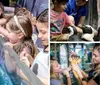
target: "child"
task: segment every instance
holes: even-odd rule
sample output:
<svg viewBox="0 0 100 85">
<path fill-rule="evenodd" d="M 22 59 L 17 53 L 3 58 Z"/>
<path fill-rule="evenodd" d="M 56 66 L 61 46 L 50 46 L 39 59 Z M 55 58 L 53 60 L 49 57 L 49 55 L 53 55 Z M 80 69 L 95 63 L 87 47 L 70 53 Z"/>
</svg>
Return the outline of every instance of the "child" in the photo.
<svg viewBox="0 0 100 85">
<path fill-rule="evenodd" d="M 74 20 L 73 17 L 67 15 L 64 11 L 66 8 L 66 2 L 67 4 L 68 0 L 52 0 L 53 4 L 54 4 L 54 8 L 51 10 L 50 17 L 51 21 L 50 19 L 50 27 L 51 25 L 50 29 L 51 35 L 51 39 L 56 37 L 56 38 L 60 38 L 60 39 L 61 40 L 66 40 L 66 37 L 69 37 L 74 34 L 78 32 L 81 33 L 85 33 L 86 31 L 85 27 L 84 30 L 79 28 L 80 27 L 76 27 L 74 24 Z M 68 36 L 67 34 L 66 30 L 69 30 L 71 32 Z M 62 37 L 61 39 L 60 37 Z"/>
<path fill-rule="evenodd" d="M 19 53 L 20 58 L 19 59 L 29 67 L 30 67 L 36 55 L 36 49 L 33 42 L 31 38 L 32 34 L 32 25 L 30 19 L 24 16 L 25 17 L 21 16 L 15 16 L 7 23 L 6 27 L 7 31 L 6 30 L 7 35 L 6 36 L 9 40 L 8 44 L 7 42 L 6 45 L 10 45 L 15 51 L 18 55 Z M 5 61 L 7 62 L 5 62 L 7 69 L 9 73 L 15 72 L 18 73 L 16 72 L 21 73 L 16 70 L 17 68 L 16 64 L 15 66 L 15 61 L 13 61 L 9 55 L 7 56 L 5 56 Z M 3 29 L 2 27 L 1 29 Z M 21 77 L 23 77 L 22 75 Z"/>
<path fill-rule="evenodd" d="M 66 75 L 67 81 L 67 85 L 72 85 L 71 82 L 70 74 L 69 73 L 68 69 L 62 71 L 61 67 L 57 60 L 53 59 L 52 61 L 51 59 L 50 65 L 51 63 L 50 68 L 50 85 L 64 85 L 61 81 L 59 77 L 59 74 L 64 73 L 62 74 Z"/>
<path fill-rule="evenodd" d="M 49 31 L 48 26 L 48 9 L 47 9 L 43 11 L 37 18 L 36 26 L 38 34 L 38 39 L 39 37 L 42 42 L 42 44 L 44 48 L 36 57 L 33 63 L 31 68 L 34 73 L 38 76 L 43 83 L 47 85 L 48 84 L 49 74 L 49 52 L 48 54 L 49 49 L 48 34 L 48 29 Z"/>
<path fill-rule="evenodd" d="M 33 42 L 31 37 L 32 35 L 32 27 L 31 22 L 27 17 L 19 16 L 15 16 L 7 23 L 6 28 L 9 33 L 8 38 L 9 38 L 9 42 L 13 45 L 13 50 L 14 48 L 15 52 L 17 52 L 20 56 L 23 51 L 25 52 L 25 51 L 33 57 L 31 58 L 34 58 L 36 54 L 35 55 L 36 51 L 36 50 Z M 15 35 L 16 37 L 17 38 L 14 37 Z"/>
<path fill-rule="evenodd" d="M 0 3 L 0 25 L 6 25 L 4 24 L 8 21 L 5 19 L 4 12 L 4 7 L 2 3 Z"/>
<path fill-rule="evenodd" d="M 72 22 L 68 16 L 64 11 L 66 7 L 66 2 L 67 4 L 68 0 L 61 0 L 63 1 L 59 0 L 52 0 L 53 4 L 54 4 L 54 8 L 52 9 L 50 14 L 51 24 L 51 28 L 50 29 L 51 33 L 51 37 L 55 35 L 59 35 L 62 34 L 63 28 L 69 27 L 70 26 L 74 26 L 74 23 L 73 25 L 74 21 L 73 23 Z M 80 30 L 79 29 L 79 31 L 80 31 Z M 82 31 L 81 30 L 81 32 L 82 32 Z M 62 38 L 62 40 L 63 40 L 63 39 Z M 66 39 L 65 38 L 65 40 L 66 40 Z"/>
</svg>

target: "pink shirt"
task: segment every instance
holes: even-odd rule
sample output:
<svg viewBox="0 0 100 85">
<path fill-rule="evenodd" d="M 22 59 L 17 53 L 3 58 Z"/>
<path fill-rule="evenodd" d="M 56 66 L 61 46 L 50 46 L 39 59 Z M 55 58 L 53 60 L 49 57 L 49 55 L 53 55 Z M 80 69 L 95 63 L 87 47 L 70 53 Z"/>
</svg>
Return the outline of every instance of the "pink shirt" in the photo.
<svg viewBox="0 0 100 85">
<path fill-rule="evenodd" d="M 61 34 L 64 27 L 66 27 L 71 26 L 71 22 L 72 24 L 71 20 L 70 20 L 68 15 L 64 12 L 60 13 L 61 14 L 54 12 L 56 11 L 51 10 L 50 15 L 50 20 L 51 26 L 50 24 L 52 30 L 52 26 L 56 28 L 58 30 L 55 32 L 51 31 L 51 36 L 54 35 Z"/>
</svg>

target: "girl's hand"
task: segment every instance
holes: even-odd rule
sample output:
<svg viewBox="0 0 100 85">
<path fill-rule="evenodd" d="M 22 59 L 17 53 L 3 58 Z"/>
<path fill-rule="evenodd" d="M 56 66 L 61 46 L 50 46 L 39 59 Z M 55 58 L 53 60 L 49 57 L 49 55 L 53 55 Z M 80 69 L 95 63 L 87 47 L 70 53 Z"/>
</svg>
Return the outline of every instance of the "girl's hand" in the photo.
<svg viewBox="0 0 100 85">
<path fill-rule="evenodd" d="M 73 64 L 71 65 L 72 69 L 73 70 L 77 72 L 79 71 L 79 66 L 77 64 Z"/>
<path fill-rule="evenodd" d="M 28 56 L 22 56 L 24 57 L 20 57 L 20 60 L 29 67 L 30 67 L 30 63 L 27 57 Z"/>
<path fill-rule="evenodd" d="M 84 78 L 83 77 L 83 76 L 79 67 L 77 64 L 72 64 L 72 70 L 76 71 L 80 79 Z"/>
<path fill-rule="evenodd" d="M 65 74 L 67 78 L 70 77 L 69 71 L 68 70 L 64 70 L 63 73 L 64 74 Z"/>
<path fill-rule="evenodd" d="M 26 64 L 29 68 L 33 62 L 33 58 L 32 57 L 29 53 L 28 51 L 30 51 L 26 48 L 28 47 L 24 48 L 23 49 L 20 53 L 19 56 L 20 56 L 20 60 L 24 63 L 26 63 Z"/>
</svg>

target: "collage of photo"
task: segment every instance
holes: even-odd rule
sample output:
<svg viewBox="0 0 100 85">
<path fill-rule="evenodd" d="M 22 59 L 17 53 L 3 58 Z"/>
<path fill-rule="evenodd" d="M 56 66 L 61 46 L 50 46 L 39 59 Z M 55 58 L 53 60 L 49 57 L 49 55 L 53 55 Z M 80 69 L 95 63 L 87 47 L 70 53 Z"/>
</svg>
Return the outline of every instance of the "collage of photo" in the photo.
<svg viewBox="0 0 100 85">
<path fill-rule="evenodd" d="M 100 85 L 100 0 L 0 0 L 0 85 Z"/>
</svg>

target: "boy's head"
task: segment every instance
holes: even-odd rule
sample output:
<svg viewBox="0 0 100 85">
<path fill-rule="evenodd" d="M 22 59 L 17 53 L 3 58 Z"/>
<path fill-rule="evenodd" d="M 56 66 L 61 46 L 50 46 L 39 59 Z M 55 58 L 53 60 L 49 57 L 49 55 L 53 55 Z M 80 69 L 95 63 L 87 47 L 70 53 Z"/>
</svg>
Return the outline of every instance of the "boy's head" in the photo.
<svg viewBox="0 0 100 85">
<path fill-rule="evenodd" d="M 53 7 L 54 11 L 58 12 L 62 12 L 66 9 L 66 5 L 69 0 L 52 0 L 52 1 L 54 5 L 54 9 Z"/>
<path fill-rule="evenodd" d="M 43 47 L 44 46 L 48 46 L 48 9 L 45 10 L 38 16 L 36 20 L 37 20 L 36 25 L 37 30 L 38 34 L 38 38 L 40 38 L 42 42 Z"/>
</svg>

